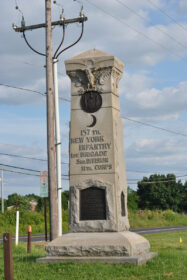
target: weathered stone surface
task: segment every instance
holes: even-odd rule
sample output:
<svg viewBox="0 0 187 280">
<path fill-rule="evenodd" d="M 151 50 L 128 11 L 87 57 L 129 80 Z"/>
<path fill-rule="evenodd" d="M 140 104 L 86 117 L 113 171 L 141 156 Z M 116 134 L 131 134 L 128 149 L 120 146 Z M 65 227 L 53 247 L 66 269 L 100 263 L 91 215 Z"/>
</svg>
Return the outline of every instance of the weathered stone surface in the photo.
<svg viewBox="0 0 187 280">
<path fill-rule="evenodd" d="M 71 256 L 75 257 L 77 256 L 81 257 L 86 256 L 137 256 L 149 253 L 150 246 L 148 240 L 138 234 L 127 231 L 124 232 L 120 232 L 88 233 L 71 233 L 65 234 L 51 242 L 46 248 L 47 254 L 49 256 Z"/>
<path fill-rule="evenodd" d="M 70 262 L 70 263 L 74 262 L 78 264 L 83 263 L 95 263 L 114 264 L 123 264 L 127 263 L 133 265 L 140 265 L 144 264 L 148 261 L 157 256 L 157 253 L 151 252 L 148 253 L 140 256 L 128 257 L 121 256 L 123 257 L 118 256 L 100 257 L 65 257 L 51 256 L 37 259 L 37 262 L 40 263 L 54 263 L 61 262 L 66 263 Z"/>
<path fill-rule="evenodd" d="M 65 61 L 66 70 L 71 80 L 71 94 L 72 98 L 71 105 L 70 149 L 70 219 L 69 228 L 70 232 L 94 232 L 121 231 L 128 230 L 129 226 L 127 206 L 127 188 L 125 166 L 123 142 L 123 129 L 120 114 L 120 108 L 118 88 L 118 84 L 123 72 L 123 63 L 113 56 L 94 49 Z M 87 188 L 92 188 L 94 187 L 101 188 L 105 191 L 106 197 L 104 201 L 106 209 L 103 221 L 99 218 L 94 220 L 94 215 L 86 220 L 81 219 L 82 211 L 82 207 L 80 210 L 80 193 Z"/>
<path fill-rule="evenodd" d="M 112 264 L 119 263 L 128 263 L 138 265 L 145 263 L 157 255 L 156 253 L 149 252 L 150 246 L 148 241 L 143 237 L 135 233 L 130 232 L 126 231 L 127 232 L 89 233 L 71 233 L 65 234 L 51 242 L 46 248 L 47 253 L 47 257 L 38 259 L 37 262 L 75 262 L 79 263 L 90 262 L 95 263 L 93 262 L 112 263 Z"/>
<path fill-rule="evenodd" d="M 79 262 L 128 263 L 139 265 L 145 263 L 156 255 L 156 253 L 149 253 L 150 247 L 148 240 L 137 234 L 128 231 L 129 227 L 127 204 L 127 188 L 123 142 L 123 130 L 122 121 L 120 115 L 120 108 L 118 88 L 118 84 L 123 72 L 123 63 L 113 56 L 94 49 L 72 58 L 66 61 L 66 70 L 71 80 L 71 115 L 70 138 L 70 198 L 69 229 L 70 233 L 66 234 L 54 240 L 46 247 L 47 257 L 38 259 L 38 262 Z"/>
</svg>

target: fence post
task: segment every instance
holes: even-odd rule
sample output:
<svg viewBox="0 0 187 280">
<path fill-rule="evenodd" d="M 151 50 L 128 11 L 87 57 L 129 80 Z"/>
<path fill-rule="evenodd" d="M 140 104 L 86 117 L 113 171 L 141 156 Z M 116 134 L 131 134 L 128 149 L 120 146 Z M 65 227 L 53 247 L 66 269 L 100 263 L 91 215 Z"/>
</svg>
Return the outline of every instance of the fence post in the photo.
<svg viewBox="0 0 187 280">
<path fill-rule="evenodd" d="M 4 233 L 3 237 L 4 251 L 4 274 L 5 280 L 13 280 L 13 264 L 12 247 L 12 234 L 10 233 Z"/>
<path fill-rule="evenodd" d="M 19 211 L 16 211 L 16 230 L 15 243 L 17 247 L 19 240 Z"/>
<path fill-rule="evenodd" d="M 31 251 L 31 236 L 32 228 L 29 224 L 28 229 L 28 239 L 27 248 L 27 252 L 30 253 Z"/>
</svg>

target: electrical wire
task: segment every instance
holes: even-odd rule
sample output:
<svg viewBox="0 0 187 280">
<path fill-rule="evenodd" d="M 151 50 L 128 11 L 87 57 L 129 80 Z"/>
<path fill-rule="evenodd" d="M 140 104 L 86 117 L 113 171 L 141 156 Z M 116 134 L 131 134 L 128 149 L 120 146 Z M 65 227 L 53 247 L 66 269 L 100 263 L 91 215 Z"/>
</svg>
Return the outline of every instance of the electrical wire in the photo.
<svg viewBox="0 0 187 280">
<path fill-rule="evenodd" d="M 140 182 L 142 183 L 140 184 L 149 184 L 156 183 L 165 182 L 163 183 L 167 182 L 176 181 L 175 179 L 170 179 L 172 180 L 161 180 L 149 182 L 142 182 L 141 181 L 135 182 L 128 182 L 128 184 L 138 184 L 136 183 Z M 40 177 L 40 175 L 28 173 L 17 171 L 5 169 L 3 167 L 3 171 L 4 171 L 17 174 L 26 175 L 38 177 Z M 187 175 L 182 175 L 184 176 L 176 176 L 176 178 L 186 177 Z M 66 178 L 62 178 L 64 180 L 68 180 L 68 181 L 70 180 Z M 127 181 L 129 180 L 128 178 Z"/>
<path fill-rule="evenodd" d="M 17 155 L 13 154 L 5 153 L 0 152 L 0 156 L 1 155 L 12 157 L 20 158 L 34 160 L 45 162 L 47 162 L 47 159 L 44 159 L 32 157 L 27 156 Z M 61 164 L 67 165 L 69 164 L 65 162 L 61 162 Z"/>
<path fill-rule="evenodd" d="M 81 39 L 84 31 L 84 22 L 82 22 L 82 28 L 81 33 L 77 40 L 73 43 L 62 50 L 57 54 L 59 55 L 56 55 L 56 58 L 58 58 L 61 54 L 63 52 L 77 44 Z"/>
<path fill-rule="evenodd" d="M 187 134 L 185 134 L 171 130 L 157 126 L 153 125 L 140 121 L 136 120 L 126 117 L 123 117 L 121 118 L 127 120 L 138 123 L 142 125 L 147 126 L 164 131 L 174 134 L 179 135 L 186 137 L 187 137 Z M 4 86 L 6 87 L 13 88 L 25 91 L 27 91 L 39 94 L 45 96 L 46 96 L 46 93 L 44 93 L 37 91 L 25 88 L 18 87 L 0 83 L 0 86 Z M 70 102 L 70 100 L 62 97 L 60 97 L 58 98 L 64 101 Z"/>
<path fill-rule="evenodd" d="M 185 134 L 171 130 L 157 126 L 153 125 L 140 121 L 136 120 L 126 117 L 122 117 L 122 119 L 123 119 L 134 122 L 138 123 L 142 125 L 147 126 L 164 131 L 174 134 L 179 135 L 186 137 L 187 137 L 187 134 Z M 46 96 L 46 93 L 44 93 L 37 91 L 25 88 L 18 87 L 0 83 L 0 86 L 4 86 L 6 87 L 18 89 L 20 90 L 27 91 L 39 94 L 45 96 Z M 64 101 L 70 102 L 70 100 L 62 97 L 60 97 L 58 98 Z"/>
<path fill-rule="evenodd" d="M 138 123 L 142 125 L 150 127 L 164 131 L 170 133 L 177 135 L 178 135 L 182 136 L 187 137 L 187 134 L 185 134 L 171 130 L 157 126 L 150 124 L 140 121 L 136 120 L 126 117 L 122 117 L 122 119 L 123 119 L 134 122 Z"/>
<path fill-rule="evenodd" d="M 15 166 L 13 165 L 9 165 L 0 163 L 0 166 L 3 166 L 12 168 L 19 169 L 23 170 L 30 171 L 38 173 L 40 173 L 40 170 L 31 169 L 22 167 Z M 66 174 L 62 174 L 62 176 L 68 177 L 70 176 Z"/>
<path fill-rule="evenodd" d="M 11 154 L 5 153 L 0 152 L 0 155 L 3 155 L 13 157 L 28 159 L 40 161 L 47 162 L 47 160 L 45 159 L 43 159 L 31 157 L 24 156 Z M 154 174 L 152 173 L 156 174 L 155 173 L 157 174 L 162 172 L 145 171 L 141 171 L 133 170 L 126 169 L 127 172 L 142 173 L 149 173 Z M 187 174 L 183 175 L 176 176 L 176 178 L 178 178 L 187 177 Z M 61 163 L 61 164 L 65 164 L 68 165 L 68 163 L 62 162 Z M 130 180 L 140 180 L 138 179 L 127 179 Z M 37 172 L 39 172 L 38 170 Z"/>
<path fill-rule="evenodd" d="M 162 180 L 147 182 L 140 181 L 136 182 L 130 182 L 127 184 L 139 184 L 137 183 L 146 184 L 160 183 L 175 182 L 176 182 L 176 179 L 173 179 L 169 180 Z"/>
<path fill-rule="evenodd" d="M 38 170 L 32 169 L 21 167 L 16 166 L 12 165 L 9 165 L 0 163 L 0 166 L 3 166 L 12 168 L 24 170 L 29 171 L 40 173 L 40 171 Z"/>
<path fill-rule="evenodd" d="M 64 41 L 65 37 L 65 26 L 63 23 L 63 34 L 62 39 L 57 49 L 54 54 L 53 59 L 57 58 L 55 57 L 57 56 L 58 58 L 58 52 L 62 45 Z"/>
<path fill-rule="evenodd" d="M 174 56 L 179 58 L 182 59 L 187 60 L 182 56 L 178 55 L 170 51 L 170 49 L 166 47 L 162 44 L 157 41 L 153 40 L 152 38 L 148 36 L 144 33 L 138 30 L 127 23 L 126 21 L 122 20 L 121 19 L 116 17 L 110 13 L 106 11 L 105 10 L 94 3 L 90 2 L 92 1 L 87 0 L 88 3 L 104 13 L 109 16 L 113 18 L 119 22 L 126 26 L 130 29 L 134 31 L 138 34 L 139 34 L 150 41 L 151 41 L 155 44 L 161 47 L 163 49 L 168 51 L 166 52 L 168 52 Z"/>
<path fill-rule="evenodd" d="M 179 27 L 186 31 L 187 31 L 187 29 L 182 25 L 178 22 L 172 17 L 165 12 L 165 11 L 160 8 L 154 3 L 150 0 L 147 0 L 147 2 L 148 2 L 155 8 L 161 12 L 159 13 L 161 13 L 167 17 L 172 21 L 176 23 Z"/>
<path fill-rule="evenodd" d="M 144 20 L 145 21 L 149 21 L 152 25 L 153 28 L 158 30 L 165 35 L 174 41 L 180 46 L 186 50 L 187 50 L 187 47 L 180 42 L 181 41 L 176 40 L 176 38 L 172 36 L 163 30 L 159 27 L 154 25 L 154 23 L 150 20 L 149 20 L 145 17 L 140 14 L 133 9 L 126 5 L 126 4 L 119 0 L 113 0 L 115 1 L 126 8 L 127 9 L 138 17 Z"/>
<path fill-rule="evenodd" d="M 31 46 L 26 37 L 25 32 L 24 30 L 23 33 L 23 37 L 26 43 L 31 50 L 38 54 L 42 56 L 45 56 L 46 58 L 46 54 L 44 54 L 36 50 Z"/>
<path fill-rule="evenodd" d="M 40 177 L 40 175 L 28 173 L 17 171 L 5 169 L 3 169 L 3 171 L 13 173 L 27 175 L 38 177 Z"/>
<path fill-rule="evenodd" d="M 5 169 L 2 170 L 6 172 L 13 173 L 23 175 L 27 175 L 31 176 L 40 177 L 40 175 L 28 173 L 17 171 Z M 70 180 L 66 178 L 62 178 L 62 180 L 66 180 L 68 181 Z"/>
<path fill-rule="evenodd" d="M 16 89 L 24 91 L 26 91 L 39 94 L 46 97 L 47 95 L 48 94 L 39 91 L 33 90 L 26 88 L 19 87 L 11 85 L 7 85 L 7 84 L 0 83 L 0 86 L 2 86 Z M 59 99 L 67 102 L 70 102 L 70 100 L 66 98 L 60 97 L 59 98 Z"/>
<path fill-rule="evenodd" d="M 33 90 L 26 88 L 19 87 L 11 85 L 7 85 L 7 84 L 0 83 L 0 87 L 1 86 L 12 88 L 17 89 L 24 91 L 26 91 L 39 94 L 43 96 L 46 96 L 46 93 L 43 93 L 39 91 Z"/>
</svg>

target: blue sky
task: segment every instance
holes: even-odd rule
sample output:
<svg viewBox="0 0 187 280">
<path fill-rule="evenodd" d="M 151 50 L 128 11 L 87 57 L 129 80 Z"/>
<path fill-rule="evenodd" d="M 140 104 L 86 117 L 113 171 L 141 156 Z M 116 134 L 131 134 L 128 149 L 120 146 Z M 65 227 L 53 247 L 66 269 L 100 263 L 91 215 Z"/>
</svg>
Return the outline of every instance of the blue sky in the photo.
<svg viewBox="0 0 187 280">
<path fill-rule="evenodd" d="M 187 140 L 187 123 L 187 82 L 186 78 L 187 52 L 187 0 L 101 0 L 94 0 L 70 1 L 58 0 L 59 5 L 63 6 L 66 18 L 78 17 L 82 3 L 88 20 L 85 24 L 84 36 L 80 42 L 61 56 L 58 66 L 59 74 L 59 93 L 61 97 L 70 98 L 70 81 L 65 73 L 64 60 L 93 48 L 109 53 L 119 58 L 125 65 L 123 77 L 120 82 L 121 115 L 142 122 L 177 132 L 180 134 L 171 133 L 124 119 L 124 140 L 128 183 L 131 187 L 136 188 L 135 182 L 153 173 L 174 173 L 178 176 L 187 175 Z M 45 97 L 38 94 L 6 87 L 0 86 L 0 163 L 38 170 L 46 170 L 46 162 L 3 155 L 1 153 L 46 159 L 46 116 Z M 26 1 L 20 0 L 14 1 L 7 0 L 0 3 L 1 24 L 0 29 L 1 38 L 0 51 L 0 84 L 4 84 L 29 89 L 45 93 L 45 59 L 33 53 L 26 45 L 20 34 L 14 32 L 11 26 L 13 22 L 20 26 L 21 15 L 15 8 L 16 2 L 23 13 L 27 25 L 44 22 L 45 11 L 44 6 L 45 2 L 40 0 Z M 39 177 L 18 174 L 4 171 L 5 189 L 5 196 L 15 192 L 22 194 L 31 193 L 39 194 L 40 186 Z M 70 106 L 70 102 L 60 101 L 60 112 L 62 147 L 62 161 L 68 163 L 68 145 Z M 37 49 L 43 51 L 45 47 L 44 29 L 27 33 L 28 39 Z M 65 48 L 79 36 L 81 29 L 77 23 L 66 28 Z M 53 45 L 55 50 L 61 38 L 62 32 L 59 26 L 53 30 Z M 53 20 L 58 20 L 61 10 L 60 6 L 52 4 Z M 62 169 L 63 174 L 68 175 L 68 164 L 63 164 Z M 68 181 L 63 179 L 62 184 L 63 189 L 68 189 Z M 3 168 L 17 170 L 12 168 Z"/>
</svg>

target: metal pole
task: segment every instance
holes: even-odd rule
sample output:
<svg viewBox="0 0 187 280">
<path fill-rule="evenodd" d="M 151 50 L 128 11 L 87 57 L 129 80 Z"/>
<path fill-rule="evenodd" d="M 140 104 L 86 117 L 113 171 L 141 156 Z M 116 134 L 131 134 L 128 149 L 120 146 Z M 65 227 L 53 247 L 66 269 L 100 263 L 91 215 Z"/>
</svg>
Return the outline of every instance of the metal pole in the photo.
<svg viewBox="0 0 187 280">
<path fill-rule="evenodd" d="M 44 197 L 44 216 L 45 230 L 45 240 L 47 243 L 47 212 L 46 209 L 47 211 L 46 202 L 46 197 Z"/>
<path fill-rule="evenodd" d="M 51 16 L 51 0 L 45 0 L 46 22 L 46 80 L 47 102 L 47 135 L 48 157 L 48 182 L 49 192 L 50 224 L 50 241 L 58 237 L 58 216 L 57 199 L 56 176 L 55 152 L 54 124 L 54 90 L 53 83 L 52 48 L 52 39 Z"/>
<path fill-rule="evenodd" d="M 61 196 L 62 189 L 61 182 L 61 147 L 60 128 L 59 108 L 59 104 L 58 85 L 58 79 L 57 64 L 58 60 L 57 59 L 53 59 L 53 76 L 54 82 L 55 102 L 55 128 L 56 134 L 55 132 L 56 138 L 56 157 L 57 177 L 57 187 L 58 207 L 58 236 L 61 236 L 62 234 L 62 215 Z"/>
<path fill-rule="evenodd" d="M 19 211 L 16 211 L 16 230 L 15 243 L 17 247 L 19 240 Z"/>
<path fill-rule="evenodd" d="M 4 233 L 3 237 L 4 253 L 4 279 L 7 280 L 13 280 L 13 263 L 12 246 L 12 234 L 10 233 Z"/>
<path fill-rule="evenodd" d="M 1 171 L 1 210 L 3 214 L 4 212 L 4 200 L 3 187 L 3 168 Z"/>
</svg>

